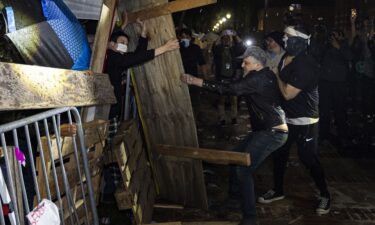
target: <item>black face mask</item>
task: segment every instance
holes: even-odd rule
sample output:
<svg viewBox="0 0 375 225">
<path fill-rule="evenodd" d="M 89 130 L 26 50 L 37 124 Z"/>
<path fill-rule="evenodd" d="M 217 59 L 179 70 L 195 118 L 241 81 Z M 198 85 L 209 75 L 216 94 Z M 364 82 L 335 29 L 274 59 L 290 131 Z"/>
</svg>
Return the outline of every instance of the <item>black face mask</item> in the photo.
<svg viewBox="0 0 375 225">
<path fill-rule="evenodd" d="M 295 56 L 302 52 L 306 50 L 308 46 L 308 40 L 304 39 L 300 37 L 288 37 L 288 38 L 285 45 L 285 49 L 288 54 L 292 56 Z"/>
</svg>

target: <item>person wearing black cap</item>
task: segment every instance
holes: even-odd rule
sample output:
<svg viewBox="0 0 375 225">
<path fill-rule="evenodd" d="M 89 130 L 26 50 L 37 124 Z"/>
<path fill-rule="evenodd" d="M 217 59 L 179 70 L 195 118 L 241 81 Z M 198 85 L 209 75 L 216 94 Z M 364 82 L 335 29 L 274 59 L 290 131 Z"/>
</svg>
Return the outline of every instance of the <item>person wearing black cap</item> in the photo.
<svg viewBox="0 0 375 225">
<path fill-rule="evenodd" d="M 273 72 L 277 73 L 277 68 L 282 57 L 285 53 L 284 46 L 283 38 L 283 34 L 282 32 L 274 31 L 265 36 L 265 40 L 267 51 L 267 55 L 268 59 L 267 61 L 267 65 Z"/>
<path fill-rule="evenodd" d="M 282 59 L 279 66 L 279 71 L 276 75 L 281 93 L 285 99 L 283 107 L 286 113 L 286 118 L 290 133 L 286 144 L 278 150 L 274 152 L 274 188 L 258 198 L 258 202 L 266 204 L 284 198 L 284 191 L 283 187 L 289 152 L 291 146 L 295 141 L 297 145 L 298 157 L 307 168 L 320 192 L 320 197 L 318 205 L 316 209 L 316 213 L 321 214 L 327 214 L 330 210 L 331 197 L 326 184 L 324 171 L 318 157 L 319 110 L 318 109 L 319 100 L 318 89 L 318 76 L 317 72 L 318 68 L 316 62 L 308 50 L 310 40 L 310 36 L 302 25 L 288 26 L 284 31 L 285 35 L 285 48 L 287 53 Z"/>
<path fill-rule="evenodd" d="M 257 224 L 256 208 L 256 201 L 254 189 L 253 173 L 266 158 L 274 151 L 283 145 L 286 141 L 288 134 L 288 128 L 286 124 L 284 112 L 280 106 L 282 99 L 275 74 L 266 66 L 267 57 L 264 51 L 260 47 L 249 47 L 241 57 L 243 59 L 242 66 L 245 76 L 239 80 L 226 83 L 204 80 L 188 74 L 181 75 L 181 80 L 190 85 L 194 85 L 219 94 L 229 94 L 238 96 L 240 95 L 244 96 L 247 103 L 251 123 L 253 131 L 249 135 L 243 142 L 236 147 L 236 151 L 250 153 L 252 160 L 250 167 L 241 166 L 237 167 L 237 176 L 240 182 L 241 198 L 243 218 L 239 225 L 253 225 Z"/>
</svg>

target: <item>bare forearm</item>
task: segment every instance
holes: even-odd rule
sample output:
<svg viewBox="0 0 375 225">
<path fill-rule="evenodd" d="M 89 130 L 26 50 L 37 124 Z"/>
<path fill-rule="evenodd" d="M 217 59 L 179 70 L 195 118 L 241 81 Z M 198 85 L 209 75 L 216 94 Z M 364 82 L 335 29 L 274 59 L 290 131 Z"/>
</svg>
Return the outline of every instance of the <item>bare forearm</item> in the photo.
<svg viewBox="0 0 375 225">
<path fill-rule="evenodd" d="M 202 87 L 203 85 L 203 79 L 195 77 L 194 77 L 191 82 L 190 84 L 198 87 Z"/>
<path fill-rule="evenodd" d="M 160 55 L 166 52 L 166 50 L 165 46 L 162 46 L 155 49 L 155 57 Z"/>
</svg>

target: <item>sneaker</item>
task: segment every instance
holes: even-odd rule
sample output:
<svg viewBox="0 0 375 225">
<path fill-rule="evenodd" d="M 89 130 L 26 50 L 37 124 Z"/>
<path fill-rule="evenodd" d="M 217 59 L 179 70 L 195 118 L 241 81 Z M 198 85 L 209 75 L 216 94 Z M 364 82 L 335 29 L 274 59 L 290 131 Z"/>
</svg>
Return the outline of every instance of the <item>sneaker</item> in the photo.
<svg viewBox="0 0 375 225">
<path fill-rule="evenodd" d="M 323 215 L 329 213 L 330 209 L 331 200 L 330 198 L 322 197 L 321 197 L 319 201 L 318 207 L 316 209 L 316 213 L 320 215 Z"/>
<path fill-rule="evenodd" d="M 258 198 L 258 202 L 260 203 L 267 204 L 275 201 L 284 199 L 285 197 L 285 196 L 281 194 L 277 194 L 274 190 L 270 190 L 264 194 L 260 197 Z"/>
</svg>

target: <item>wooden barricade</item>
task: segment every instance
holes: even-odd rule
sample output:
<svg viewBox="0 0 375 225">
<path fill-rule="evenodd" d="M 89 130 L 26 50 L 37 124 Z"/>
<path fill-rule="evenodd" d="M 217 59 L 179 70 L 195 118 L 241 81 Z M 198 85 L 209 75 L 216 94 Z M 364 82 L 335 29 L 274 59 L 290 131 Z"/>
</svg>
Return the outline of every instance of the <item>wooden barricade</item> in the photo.
<svg viewBox="0 0 375 225">
<path fill-rule="evenodd" d="M 81 225 L 85 220 L 84 196 L 87 196 L 86 178 L 85 177 L 81 157 L 79 157 L 77 162 L 74 152 L 73 137 L 63 137 L 61 140 L 61 148 L 62 156 L 71 194 Z M 96 202 L 98 202 L 101 176 L 103 167 L 102 161 L 102 156 L 103 148 L 108 131 L 108 121 L 100 120 L 96 120 L 83 124 L 86 149 L 89 149 L 87 156 L 89 164 L 89 170 L 91 174 L 93 187 L 95 195 Z M 52 162 L 55 165 L 59 188 L 62 201 L 65 222 L 70 224 L 70 219 L 69 206 L 67 197 L 65 191 L 59 158 L 56 137 L 51 137 L 52 159 L 51 158 L 48 149 L 48 141 L 46 137 L 42 137 L 42 148 L 45 160 L 45 164 L 47 173 L 47 177 L 51 193 L 51 197 L 55 202 L 58 207 L 60 207 L 53 177 Z M 37 157 L 36 162 L 36 168 L 38 172 L 38 181 L 41 197 L 46 199 L 47 193 L 42 167 L 42 161 L 40 157 Z M 78 155 L 81 156 L 80 143 L 77 137 L 76 139 Z M 81 179 L 77 171 L 78 166 L 80 167 L 81 175 Z M 88 197 L 86 197 L 86 204 L 89 210 L 89 204 Z M 84 187 L 84 193 L 82 193 L 81 185 Z M 82 180 L 84 184 L 80 184 L 80 180 Z"/>
<path fill-rule="evenodd" d="M 148 161 L 144 143 L 140 131 L 140 129 L 134 121 L 125 121 L 119 129 L 118 135 L 114 139 L 114 150 L 122 176 L 124 184 L 124 188 L 122 190 L 118 190 L 115 195 L 120 209 L 132 208 L 132 210 L 137 224 L 142 224 L 151 222 L 154 202 L 156 193 L 150 165 Z"/>
</svg>

